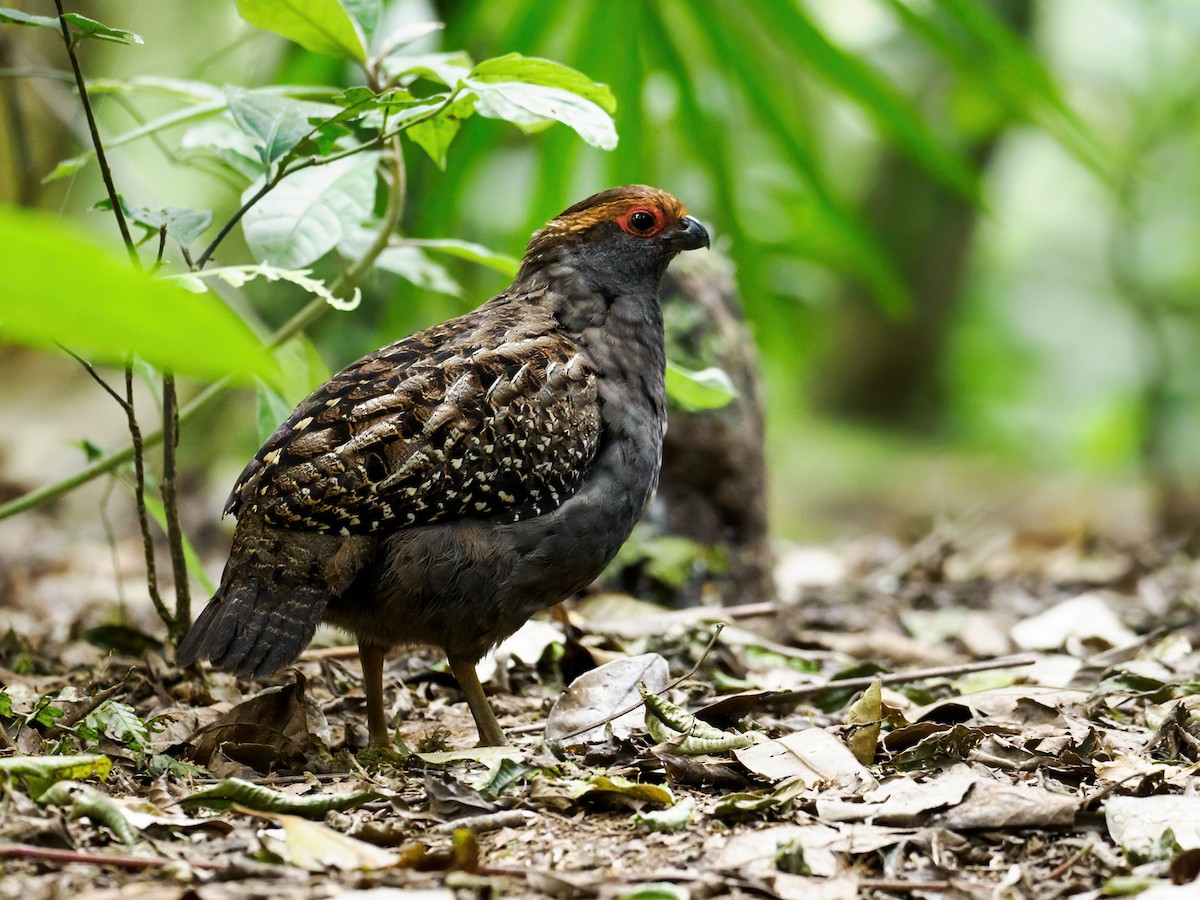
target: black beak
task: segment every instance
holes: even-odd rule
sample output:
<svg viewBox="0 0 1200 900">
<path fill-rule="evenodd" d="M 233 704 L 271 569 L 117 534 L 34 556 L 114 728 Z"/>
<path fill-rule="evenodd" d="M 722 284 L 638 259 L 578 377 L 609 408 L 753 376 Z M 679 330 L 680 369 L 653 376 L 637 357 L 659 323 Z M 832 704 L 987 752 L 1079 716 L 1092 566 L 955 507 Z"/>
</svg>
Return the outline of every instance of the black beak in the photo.
<svg viewBox="0 0 1200 900">
<path fill-rule="evenodd" d="M 673 249 L 679 251 L 692 250 L 710 246 L 710 241 L 708 233 L 698 220 L 690 216 L 686 216 L 663 233 L 664 240 Z"/>
</svg>

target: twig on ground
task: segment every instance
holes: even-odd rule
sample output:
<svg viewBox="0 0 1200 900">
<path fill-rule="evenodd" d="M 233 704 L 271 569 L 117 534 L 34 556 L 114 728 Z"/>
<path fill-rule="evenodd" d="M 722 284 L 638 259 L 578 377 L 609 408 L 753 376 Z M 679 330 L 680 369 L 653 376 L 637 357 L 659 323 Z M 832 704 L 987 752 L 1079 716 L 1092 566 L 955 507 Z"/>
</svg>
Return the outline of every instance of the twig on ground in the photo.
<svg viewBox="0 0 1200 900">
<path fill-rule="evenodd" d="M 968 663 L 912 670 L 905 672 L 881 674 L 842 679 L 771 694 L 770 701 L 780 703 L 804 698 L 834 690 L 848 690 L 867 689 L 877 680 L 884 685 L 899 684 L 935 678 L 953 677 L 959 675 L 1005 668 L 1013 668 L 1031 665 L 1037 661 L 1037 656 L 1026 654 Z"/>
<path fill-rule="evenodd" d="M 166 858 L 99 854 L 64 850 L 21 844 L 0 844 L 0 859 L 26 859 L 67 864 L 88 864 L 137 870 L 162 867 L 182 863 L 192 868 L 219 871 L 227 870 L 229 865 L 205 861 L 195 861 Z"/>
</svg>

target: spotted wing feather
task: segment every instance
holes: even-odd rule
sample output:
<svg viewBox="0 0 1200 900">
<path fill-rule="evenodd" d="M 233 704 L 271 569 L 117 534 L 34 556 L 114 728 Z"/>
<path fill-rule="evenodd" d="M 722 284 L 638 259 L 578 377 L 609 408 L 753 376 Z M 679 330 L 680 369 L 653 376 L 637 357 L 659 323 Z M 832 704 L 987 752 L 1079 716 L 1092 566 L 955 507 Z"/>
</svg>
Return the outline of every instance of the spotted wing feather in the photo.
<svg viewBox="0 0 1200 900">
<path fill-rule="evenodd" d="M 572 341 L 536 322 L 522 321 L 521 312 L 505 304 L 503 295 L 489 314 L 486 307 L 376 351 L 344 369 L 310 395 L 266 442 L 238 480 L 226 510 L 239 516 L 256 515 L 272 526 L 358 535 L 461 518 L 486 518 L 512 522 L 548 512 L 577 490 L 596 451 L 601 429 L 595 374 Z"/>
</svg>

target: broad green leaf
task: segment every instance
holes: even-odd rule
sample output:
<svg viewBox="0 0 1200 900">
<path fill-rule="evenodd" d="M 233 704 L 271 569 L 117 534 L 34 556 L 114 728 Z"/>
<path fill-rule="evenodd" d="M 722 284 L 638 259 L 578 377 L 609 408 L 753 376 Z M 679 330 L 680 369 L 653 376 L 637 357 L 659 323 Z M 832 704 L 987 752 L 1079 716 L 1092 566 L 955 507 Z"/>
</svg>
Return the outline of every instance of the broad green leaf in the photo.
<svg viewBox="0 0 1200 900">
<path fill-rule="evenodd" d="M 358 25 L 338 0 L 237 0 L 238 11 L 245 20 L 256 26 L 279 34 L 312 51 L 362 62 L 366 59 L 365 41 Z"/>
<path fill-rule="evenodd" d="M 143 39 L 135 33 L 126 30 L 109 27 L 97 21 L 76 13 L 67 13 L 62 16 L 79 34 L 80 39 L 96 39 L 114 43 L 129 44 L 144 44 Z"/>
<path fill-rule="evenodd" d="M 363 43 L 369 45 L 369 39 L 377 27 L 383 11 L 383 0 L 341 0 L 343 6 L 350 15 L 358 24 L 367 38 Z"/>
<path fill-rule="evenodd" d="M 236 126 L 229 114 L 192 125 L 180 139 L 180 148 L 191 153 L 211 154 L 234 172 L 251 181 L 263 174 L 264 166 L 252 138 Z"/>
<path fill-rule="evenodd" d="M 122 210 L 127 219 L 140 226 L 156 232 L 165 226 L 168 235 L 180 245 L 186 248 L 210 226 L 213 216 L 211 211 L 170 206 L 153 208 L 126 203 L 121 197 Z M 95 204 L 95 209 L 112 210 L 112 202 L 107 198 Z"/>
<path fill-rule="evenodd" d="M 255 260 L 285 269 L 298 269 L 315 261 L 331 250 L 355 227 L 367 219 L 373 207 L 377 183 L 376 168 L 379 158 L 378 152 L 364 152 L 324 165 L 309 167 L 288 176 L 244 215 L 242 225 L 247 244 Z M 259 187 L 252 184 L 243 197 L 246 201 Z"/>
<path fill-rule="evenodd" d="M 158 367 L 215 380 L 233 373 L 254 373 L 274 382 L 278 369 L 257 338 L 230 308 L 213 295 L 197 296 L 165 281 L 152 279 L 133 270 L 126 259 L 48 215 L 0 206 L 0 281 L 6 288 L 0 295 L 0 340 L 51 349 L 59 342 L 94 360 L 121 364 L 129 353 L 139 354 Z"/>
<path fill-rule="evenodd" d="M 477 65 L 469 76 L 473 80 L 483 82 L 519 82 L 564 90 L 589 100 L 611 115 L 615 113 L 617 104 L 614 95 L 607 85 L 594 82 L 583 73 L 553 61 L 535 57 L 526 57 L 518 53 L 511 53 L 504 56 L 486 60 Z"/>
<path fill-rule="evenodd" d="M 34 15 L 17 10 L 5 8 L 0 8 L 0 20 L 20 25 L 43 27 L 50 27 L 59 30 L 59 20 L 55 17 Z"/>
<path fill-rule="evenodd" d="M 564 89 L 514 81 L 490 82 L 468 79 L 465 83 L 477 96 L 476 110 L 481 116 L 506 120 L 527 131 L 541 130 L 553 121 L 561 122 L 574 129 L 586 143 L 604 150 L 611 150 L 617 146 L 617 133 L 611 116 L 599 105 L 579 95 Z"/>
<path fill-rule="evenodd" d="M 454 52 L 417 54 L 389 57 L 384 62 L 384 71 L 391 79 L 401 79 L 406 85 L 412 78 L 421 77 L 439 82 L 451 88 L 455 87 L 470 74 L 473 64 L 471 59 L 463 50 Z"/>
<path fill-rule="evenodd" d="M 666 366 L 666 386 L 667 396 L 682 409 L 692 412 L 718 408 L 725 406 L 738 394 L 729 376 L 722 370 L 715 367 L 693 372 L 668 362 Z"/>
<path fill-rule="evenodd" d="M 255 147 L 263 163 L 270 164 L 285 155 L 314 129 L 309 120 L 338 115 L 338 109 L 327 105 L 297 100 L 271 93 L 247 90 L 233 86 L 227 86 L 225 92 L 230 111 L 238 127 L 255 141 Z"/>
<path fill-rule="evenodd" d="M 458 257 L 484 266 L 510 277 L 515 277 L 520 267 L 520 260 L 510 255 L 498 252 L 479 244 L 453 239 L 406 239 L 403 243 Z"/>
<path fill-rule="evenodd" d="M 377 58 L 384 58 L 413 43 L 445 27 L 442 22 L 420 22 L 403 25 L 397 28 L 379 43 Z"/>
<path fill-rule="evenodd" d="M 439 169 L 445 171 L 449 146 L 458 133 L 462 122 L 473 114 L 475 109 L 475 97 L 468 95 L 457 100 L 430 118 L 412 125 L 406 131 L 406 135 L 426 152 Z"/>
</svg>

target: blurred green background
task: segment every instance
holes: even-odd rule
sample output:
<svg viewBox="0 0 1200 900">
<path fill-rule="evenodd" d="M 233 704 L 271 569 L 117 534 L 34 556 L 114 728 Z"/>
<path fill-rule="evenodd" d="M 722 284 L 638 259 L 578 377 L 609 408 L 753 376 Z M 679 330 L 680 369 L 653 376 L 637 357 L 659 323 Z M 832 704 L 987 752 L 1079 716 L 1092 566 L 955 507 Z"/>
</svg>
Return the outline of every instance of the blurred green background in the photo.
<svg viewBox="0 0 1200 900">
<path fill-rule="evenodd" d="M 1200 520 L 1200 369 L 1191 363 L 1200 348 L 1200 132 L 1199 5 L 1192 0 L 495 0 L 392 1 L 383 13 L 393 22 L 444 20 L 427 49 L 465 49 L 477 60 L 514 51 L 553 58 L 612 86 L 620 145 L 609 154 L 588 146 L 561 124 L 529 137 L 500 121 L 472 119 L 451 147 L 445 173 L 409 144 L 406 235 L 460 237 L 518 256 L 531 230 L 576 200 L 613 183 L 652 182 L 680 196 L 735 262 L 746 315 L 759 344 L 765 381 L 773 529 L 784 538 L 823 539 L 875 530 L 919 536 L 935 521 L 983 515 L 1029 530 L 1093 528 L 1126 537 L 1165 532 L 1191 539 Z M 354 83 L 346 65 L 247 26 L 230 3 L 72 1 L 68 7 L 145 37 L 142 46 L 89 45 L 81 52 L 88 79 L 170 76 L 244 85 Z M 103 195 L 95 167 L 45 185 L 40 179 L 87 138 L 72 87 L 48 70 L 64 70 L 62 47 L 44 29 L 0 28 L 0 200 L 56 211 L 112 236 L 111 219 L 86 210 Z M 61 477 L 81 437 L 119 447 L 121 419 L 66 360 L 5 349 L 0 468 L 10 493 Z M 326 316 L 312 332 L 324 360 L 334 368 L 371 348 L 474 305 L 504 286 L 502 275 L 467 263 L 445 264 L 462 292 L 440 293 L 387 277 L 373 278 L 358 312 Z M 175 133 L 114 148 L 113 170 L 122 193 L 134 202 L 212 208 L 221 222 L 239 205 L 237 187 L 189 165 Z M 252 400 L 243 395 L 184 433 L 184 461 L 220 495 L 255 445 Z M 98 96 L 100 127 L 111 137 L 171 108 L 169 98 Z M 253 292 L 266 320 L 281 322 L 299 301 L 285 286 Z M 9 1 L 9 6 L 51 15 L 51 3 Z M 72 409 L 98 406 L 114 427 Z M 234 241 L 220 255 L 239 257 Z"/>
</svg>

